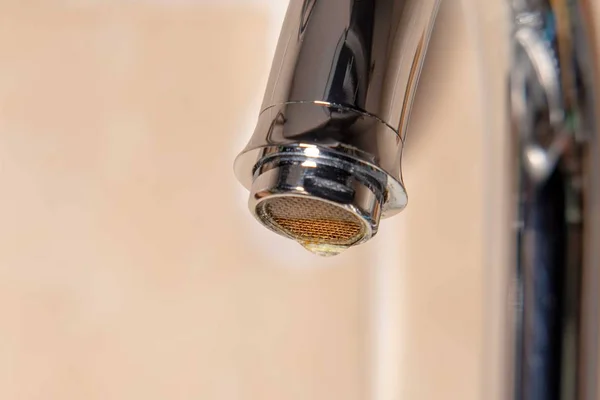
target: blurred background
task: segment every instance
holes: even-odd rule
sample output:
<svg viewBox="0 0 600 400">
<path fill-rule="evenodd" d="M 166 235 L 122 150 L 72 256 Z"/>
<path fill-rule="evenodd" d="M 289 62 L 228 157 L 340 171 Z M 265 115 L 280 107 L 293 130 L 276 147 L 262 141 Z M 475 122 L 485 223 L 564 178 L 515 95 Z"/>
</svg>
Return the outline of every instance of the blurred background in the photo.
<svg viewBox="0 0 600 400">
<path fill-rule="evenodd" d="M 233 176 L 232 161 L 253 132 L 287 0 L 0 0 L 0 398 L 8 400 L 110 399 L 303 400 L 479 399 L 482 375 L 483 311 L 483 151 L 475 44 L 459 2 L 443 1 L 409 132 L 403 172 L 411 201 L 405 213 L 384 222 L 376 239 L 333 259 L 320 259 L 259 226 L 247 210 L 246 193 Z"/>
</svg>

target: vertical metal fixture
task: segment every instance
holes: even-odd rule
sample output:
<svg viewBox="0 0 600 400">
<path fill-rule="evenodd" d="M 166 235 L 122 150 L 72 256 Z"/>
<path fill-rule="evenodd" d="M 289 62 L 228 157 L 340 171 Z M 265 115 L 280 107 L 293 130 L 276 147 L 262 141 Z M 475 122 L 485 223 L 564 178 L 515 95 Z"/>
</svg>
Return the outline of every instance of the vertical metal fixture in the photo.
<svg viewBox="0 0 600 400">
<path fill-rule="evenodd" d="M 511 70 L 511 107 L 513 138 L 517 226 L 515 264 L 516 292 L 519 300 L 515 316 L 515 387 L 514 398 L 523 400 L 596 399 L 598 374 L 597 364 L 597 298 L 597 287 L 600 247 L 598 217 L 598 160 L 595 89 L 591 26 L 583 18 L 585 10 L 583 1 L 552 0 L 548 1 L 513 1 L 513 60 Z"/>
</svg>

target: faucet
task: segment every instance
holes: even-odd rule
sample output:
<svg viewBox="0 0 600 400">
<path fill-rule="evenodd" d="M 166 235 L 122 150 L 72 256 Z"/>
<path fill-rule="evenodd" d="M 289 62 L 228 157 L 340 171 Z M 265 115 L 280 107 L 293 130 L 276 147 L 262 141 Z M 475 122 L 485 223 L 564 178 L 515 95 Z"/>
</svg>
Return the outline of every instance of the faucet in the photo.
<svg viewBox="0 0 600 400">
<path fill-rule="evenodd" d="M 375 237 L 381 220 L 394 216 L 407 206 L 408 198 L 401 171 L 401 161 L 412 106 L 440 0 L 290 0 L 255 131 L 248 144 L 235 161 L 236 176 L 249 191 L 249 209 L 260 223 L 275 233 L 294 240 L 316 255 L 333 256 Z M 600 151 L 597 122 L 599 85 L 596 74 L 596 49 L 590 0 L 504 0 L 510 30 L 507 34 L 511 56 L 506 76 L 506 140 L 511 150 L 505 166 L 511 190 L 505 201 L 510 204 L 510 229 L 505 229 L 509 262 L 505 267 L 510 278 L 505 301 L 508 322 L 506 348 L 508 363 L 499 372 L 509 388 L 507 397 L 516 400 L 590 400 L 598 398 L 598 307 L 600 255 Z"/>
</svg>

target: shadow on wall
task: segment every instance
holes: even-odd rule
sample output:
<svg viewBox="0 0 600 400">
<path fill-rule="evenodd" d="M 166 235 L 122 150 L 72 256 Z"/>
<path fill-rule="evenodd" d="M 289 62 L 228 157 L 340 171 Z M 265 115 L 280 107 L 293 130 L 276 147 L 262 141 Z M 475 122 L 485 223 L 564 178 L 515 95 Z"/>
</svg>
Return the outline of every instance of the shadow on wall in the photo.
<svg viewBox="0 0 600 400">
<path fill-rule="evenodd" d="M 403 244 L 405 265 L 402 289 L 407 323 L 402 329 L 406 347 L 401 360 L 405 382 L 400 397 L 411 399 L 436 399 L 445 397 L 442 393 L 453 393 L 450 398 L 475 399 L 480 397 L 478 383 L 483 375 L 481 359 L 483 315 L 483 259 L 484 195 L 483 186 L 484 178 L 482 114 L 480 97 L 478 58 L 470 28 L 461 2 L 442 1 L 416 97 L 403 156 L 403 173 L 409 199 L 408 206 L 393 224 L 402 224 L 406 232 Z M 422 385 L 423 379 L 437 383 L 433 385 Z"/>
</svg>

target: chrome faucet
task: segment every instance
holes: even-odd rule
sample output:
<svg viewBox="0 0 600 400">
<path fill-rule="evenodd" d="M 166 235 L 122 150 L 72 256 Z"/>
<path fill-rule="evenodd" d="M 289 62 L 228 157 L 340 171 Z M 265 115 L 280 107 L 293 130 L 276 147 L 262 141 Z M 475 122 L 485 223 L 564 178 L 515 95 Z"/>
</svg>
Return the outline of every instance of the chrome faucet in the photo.
<svg viewBox="0 0 600 400">
<path fill-rule="evenodd" d="M 401 172 L 401 159 L 413 100 L 440 0 L 291 0 L 282 30 L 255 133 L 234 164 L 237 177 L 250 192 L 249 208 L 257 220 L 273 232 L 294 240 L 318 255 L 331 256 L 371 239 L 376 233 L 381 219 L 395 215 L 406 207 L 408 199 Z M 514 228 L 506 233 L 512 243 L 509 266 L 513 302 L 510 308 L 510 364 L 505 372 L 507 385 L 511 385 L 510 398 L 522 400 L 579 399 L 598 399 L 598 306 L 600 255 L 600 152 L 596 122 L 598 86 L 596 74 L 596 47 L 589 0 L 505 0 L 510 26 L 511 61 L 505 77 L 508 88 L 506 139 L 512 148 L 509 177 L 514 190 L 510 198 Z"/>
</svg>

